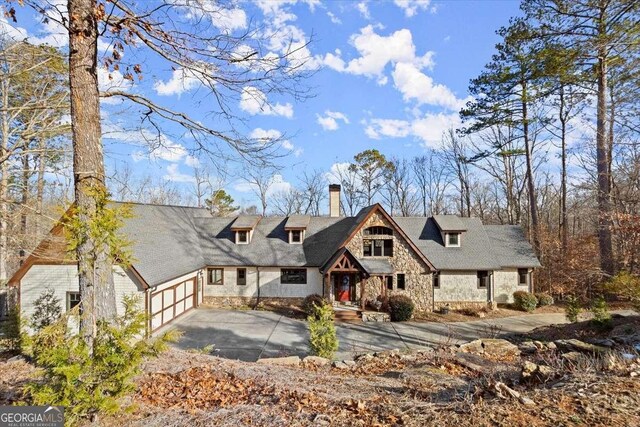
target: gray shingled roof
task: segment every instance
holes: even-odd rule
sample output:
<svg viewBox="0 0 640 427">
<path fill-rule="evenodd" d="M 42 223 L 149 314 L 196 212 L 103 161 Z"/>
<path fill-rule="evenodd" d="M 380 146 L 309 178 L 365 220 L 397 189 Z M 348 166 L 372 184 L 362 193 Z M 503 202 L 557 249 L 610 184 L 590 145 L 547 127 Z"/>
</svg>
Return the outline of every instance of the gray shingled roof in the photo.
<svg viewBox="0 0 640 427">
<path fill-rule="evenodd" d="M 236 218 L 231 227 L 232 230 L 241 229 L 253 229 L 260 220 L 262 216 L 256 215 L 241 215 Z"/>
<path fill-rule="evenodd" d="M 285 225 L 285 230 L 292 229 L 305 229 L 308 227 L 310 220 L 310 215 L 292 215 L 287 218 Z"/>
<path fill-rule="evenodd" d="M 438 270 L 488 270 L 497 269 L 501 267 L 493 251 L 491 242 L 480 219 L 476 218 L 457 218 L 467 230 L 462 233 L 460 247 L 445 247 L 439 230 L 433 218 L 414 217 L 402 218 L 393 218 L 416 245 Z"/>
<path fill-rule="evenodd" d="M 394 268 L 387 259 L 371 258 L 359 258 L 358 260 L 364 268 L 370 275 L 385 274 L 394 274 Z"/>
<path fill-rule="evenodd" d="M 149 285 L 153 286 L 194 271 L 207 265 L 224 266 L 250 266 L 321 267 L 334 255 L 346 238 L 371 210 L 365 207 L 356 217 L 310 217 L 303 244 L 289 244 L 286 228 L 288 217 L 264 217 L 256 224 L 251 242 L 246 245 L 235 245 L 232 228 L 236 225 L 237 217 L 222 218 L 211 216 L 207 209 L 154 205 L 132 204 L 134 217 L 126 220 L 123 230 L 133 243 L 134 266 Z M 458 218 L 467 230 L 461 235 L 461 248 L 445 248 L 434 219 L 397 217 L 393 218 L 429 261 L 439 270 L 489 270 L 504 267 L 536 267 L 540 265 L 519 226 L 485 226 L 477 218 Z M 389 268 L 373 259 L 359 260 L 365 268 L 379 274 L 386 273 Z"/>
<path fill-rule="evenodd" d="M 440 229 L 445 232 L 450 231 L 466 231 L 467 227 L 463 219 L 455 215 L 434 215 L 433 218 Z"/>
<path fill-rule="evenodd" d="M 511 267 L 536 268 L 541 266 L 532 247 L 527 241 L 523 231 L 521 227 L 513 225 L 484 225 L 492 242 L 492 248 L 498 261 L 502 267 Z"/>
</svg>

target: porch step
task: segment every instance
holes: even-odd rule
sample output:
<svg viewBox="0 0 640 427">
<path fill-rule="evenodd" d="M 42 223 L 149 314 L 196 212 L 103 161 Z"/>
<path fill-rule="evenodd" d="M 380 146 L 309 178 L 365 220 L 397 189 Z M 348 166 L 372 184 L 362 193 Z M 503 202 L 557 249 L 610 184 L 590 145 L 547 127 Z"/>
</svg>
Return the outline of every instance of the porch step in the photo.
<svg viewBox="0 0 640 427">
<path fill-rule="evenodd" d="M 345 322 L 361 322 L 361 312 L 358 310 L 334 310 L 334 317 L 336 321 Z"/>
</svg>

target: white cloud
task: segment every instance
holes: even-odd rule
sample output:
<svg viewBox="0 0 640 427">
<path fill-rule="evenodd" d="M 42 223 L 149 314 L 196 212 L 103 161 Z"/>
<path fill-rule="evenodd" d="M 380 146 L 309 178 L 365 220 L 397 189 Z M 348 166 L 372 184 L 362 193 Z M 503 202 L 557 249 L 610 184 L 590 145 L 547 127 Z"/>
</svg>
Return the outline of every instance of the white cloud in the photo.
<svg viewBox="0 0 640 427">
<path fill-rule="evenodd" d="M 166 173 L 163 178 L 168 181 L 182 183 L 195 183 L 195 179 L 192 175 L 181 173 L 179 170 L 179 164 L 175 163 L 167 166 Z"/>
<path fill-rule="evenodd" d="M 256 87 L 246 86 L 243 90 L 240 101 L 240 108 L 244 111 L 252 115 L 263 115 L 282 116 L 288 118 L 293 117 L 293 106 L 289 103 L 282 104 L 278 103 L 274 104 L 269 103 L 265 94 Z"/>
<path fill-rule="evenodd" d="M 368 8 L 368 3 L 365 1 L 361 1 L 363 2 L 359 2 L 356 6 L 357 9 L 365 19 L 369 19 L 371 18 L 369 9 Z"/>
<path fill-rule="evenodd" d="M 195 168 L 199 167 L 201 165 L 200 160 L 196 157 L 189 155 L 187 155 L 184 162 L 187 166 Z"/>
<path fill-rule="evenodd" d="M 342 24 L 342 22 L 340 18 L 330 11 L 329 12 L 328 10 L 327 15 L 330 19 L 332 23 L 337 24 Z"/>
<path fill-rule="evenodd" d="M 98 86 L 100 92 L 123 91 L 128 91 L 134 86 L 134 82 L 130 80 L 124 78 L 121 72 L 117 70 L 110 71 L 103 67 L 98 67 Z"/>
<path fill-rule="evenodd" d="M 16 41 L 21 41 L 28 38 L 28 33 L 26 29 L 12 25 L 5 17 L 0 14 L 0 37 L 4 39 L 10 39 Z"/>
<path fill-rule="evenodd" d="M 282 192 L 290 191 L 293 187 L 291 183 L 287 182 L 281 174 L 274 174 L 270 179 L 269 183 L 269 187 L 266 194 L 268 198 L 276 194 Z M 242 193 L 246 193 L 254 191 L 257 189 L 255 184 L 250 183 L 246 181 L 240 181 L 233 186 L 234 190 Z"/>
<path fill-rule="evenodd" d="M 162 96 L 179 95 L 185 92 L 187 92 L 195 88 L 200 84 L 200 80 L 191 71 L 181 68 L 173 70 L 171 78 L 167 82 L 159 81 L 155 82 L 153 87 L 157 94 Z"/>
<path fill-rule="evenodd" d="M 227 5 L 222 5 L 218 2 L 211 0 L 174 0 L 170 2 L 179 7 L 186 12 L 186 18 L 191 19 L 198 20 L 204 17 L 208 17 L 213 25 L 221 31 L 230 32 L 236 30 L 246 29 L 248 25 L 246 12 L 234 3 Z"/>
<path fill-rule="evenodd" d="M 405 16 L 410 17 L 414 16 L 420 10 L 429 10 L 429 5 L 430 7 L 431 1 L 429 0 L 394 0 L 394 3 L 399 7 L 404 10 Z"/>
<path fill-rule="evenodd" d="M 375 118 L 370 120 L 365 128 L 365 133 L 369 138 L 376 139 L 380 139 L 384 137 L 393 138 L 401 138 L 412 136 L 421 140 L 423 146 L 430 147 L 439 147 L 441 143 L 442 135 L 447 129 L 460 127 L 461 122 L 458 113 L 446 114 L 441 113 L 435 114 L 429 113 L 421 117 L 411 120 L 381 119 Z"/>
<path fill-rule="evenodd" d="M 323 116 L 316 114 L 317 122 L 321 125 L 324 130 L 333 131 L 338 129 L 339 125 L 338 121 L 342 121 L 346 124 L 350 124 L 349 123 L 348 117 L 344 114 L 340 112 L 335 112 L 327 110 Z"/>
<path fill-rule="evenodd" d="M 282 133 L 276 129 L 271 129 L 267 130 L 260 128 L 256 128 L 249 134 L 250 138 L 267 142 L 273 141 L 279 139 L 282 135 Z"/>
<path fill-rule="evenodd" d="M 358 75 L 362 75 L 373 78 L 377 78 L 378 84 L 386 84 L 387 78 L 384 74 L 385 69 L 388 64 L 407 63 L 412 64 L 419 69 L 433 67 L 433 52 L 428 52 L 420 57 L 416 53 L 416 47 L 412 39 L 411 31 L 407 29 L 401 29 L 388 36 L 382 36 L 376 33 L 372 24 L 360 29 L 360 33 L 351 36 L 350 41 L 360 56 L 351 60 L 347 63 L 341 62 L 340 53 L 332 54 L 327 54 L 323 60 L 324 64 L 338 71 Z"/>
<path fill-rule="evenodd" d="M 395 86 L 402 94 L 405 101 L 416 100 L 418 105 L 424 104 L 441 106 L 453 110 L 459 110 L 469 99 L 462 100 L 457 98 L 449 88 L 441 84 L 435 84 L 432 78 L 420 71 L 415 65 L 408 63 L 397 63 L 392 74 Z"/>
</svg>

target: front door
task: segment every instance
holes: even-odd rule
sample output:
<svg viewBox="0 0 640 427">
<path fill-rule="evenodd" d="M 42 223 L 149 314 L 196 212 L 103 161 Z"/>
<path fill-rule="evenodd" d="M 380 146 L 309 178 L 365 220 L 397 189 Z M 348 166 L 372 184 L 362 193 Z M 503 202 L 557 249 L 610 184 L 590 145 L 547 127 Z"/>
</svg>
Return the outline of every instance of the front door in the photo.
<svg viewBox="0 0 640 427">
<path fill-rule="evenodd" d="M 353 274 L 340 274 L 336 283 L 336 290 L 337 300 L 340 302 L 348 302 L 352 301 L 352 289 L 354 285 L 354 279 Z"/>
</svg>

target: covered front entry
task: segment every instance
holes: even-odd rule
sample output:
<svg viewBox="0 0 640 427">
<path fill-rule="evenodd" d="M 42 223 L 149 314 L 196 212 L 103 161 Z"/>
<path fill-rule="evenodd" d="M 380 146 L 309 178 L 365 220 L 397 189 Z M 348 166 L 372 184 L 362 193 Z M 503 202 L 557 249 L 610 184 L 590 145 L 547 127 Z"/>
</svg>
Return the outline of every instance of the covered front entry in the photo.
<svg viewBox="0 0 640 427">
<path fill-rule="evenodd" d="M 324 293 L 333 303 L 358 305 L 362 308 L 365 308 L 366 298 L 365 292 L 366 288 L 366 282 L 369 275 L 367 271 L 355 257 L 346 248 L 342 248 L 321 268 L 324 278 Z"/>
<path fill-rule="evenodd" d="M 356 274 L 352 273 L 332 273 L 332 282 L 334 285 L 334 292 L 335 300 L 342 303 L 349 302 L 355 303 L 357 301 L 356 280 Z"/>
</svg>

